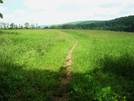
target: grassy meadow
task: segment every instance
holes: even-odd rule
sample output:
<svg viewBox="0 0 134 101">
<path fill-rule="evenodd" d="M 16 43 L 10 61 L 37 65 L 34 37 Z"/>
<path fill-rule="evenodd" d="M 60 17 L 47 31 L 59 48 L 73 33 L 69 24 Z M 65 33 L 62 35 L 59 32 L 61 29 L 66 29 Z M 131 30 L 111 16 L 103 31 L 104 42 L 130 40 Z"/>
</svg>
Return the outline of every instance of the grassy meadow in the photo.
<svg viewBox="0 0 134 101">
<path fill-rule="evenodd" d="M 82 31 L 83 30 L 75 31 L 67 30 L 63 32 L 65 32 L 70 34 L 79 40 L 79 43 L 76 48 L 73 54 L 73 60 L 74 58 L 73 65 L 73 74 L 72 79 L 69 86 L 70 87 L 69 92 L 69 101 L 130 101 L 134 100 L 134 48 L 134 33 L 117 32 L 105 31 L 93 31 L 95 30 L 89 31 L 88 30 Z"/>
<path fill-rule="evenodd" d="M 78 44 L 73 52 L 72 77 L 69 83 L 68 88 L 68 101 L 134 101 L 134 39 L 134 33 L 120 32 L 109 31 L 93 30 L 4 30 L 0 32 L 0 101 L 51 101 L 55 90 L 58 86 L 59 77 L 61 73 L 61 69 L 65 62 L 66 57 L 69 51 L 74 44 L 77 39 Z"/>
<path fill-rule="evenodd" d="M 60 73 L 60 69 L 63 65 L 65 61 L 66 56 L 68 53 L 74 42 L 72 37 L 71 37 L 65 33 L 55 30 L 47 31 L 49 30 L 10 30 L 12 31 L 7 31 L 1 32 L 0 37 L 0 101 L 50 101 L 54 90 L 57 86 L 57 81 L 59 77 Z"/>
</svg>

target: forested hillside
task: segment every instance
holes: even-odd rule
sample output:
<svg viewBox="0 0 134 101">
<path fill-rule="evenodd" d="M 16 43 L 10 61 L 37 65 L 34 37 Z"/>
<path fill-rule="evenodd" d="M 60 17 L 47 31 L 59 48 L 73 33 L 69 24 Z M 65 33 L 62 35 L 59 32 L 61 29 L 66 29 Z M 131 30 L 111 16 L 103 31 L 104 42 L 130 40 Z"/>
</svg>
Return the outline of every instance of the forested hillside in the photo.
<svg viewBox="0 0 134 101">
<path fill-rule="evenodd" d="M 122 17 L 111 20 L 105 21 L 93 21 L 95 20 L 91 21 L 82 21 L 69 23 L 61 25 L 55 26 L 54 25 L 49 28 L 54 28 L 69 29 L 97 29 L 106 30 L 121 31 L 134 32 L 134 15 L 132 15 L 130 16 Z"/>
</svg>

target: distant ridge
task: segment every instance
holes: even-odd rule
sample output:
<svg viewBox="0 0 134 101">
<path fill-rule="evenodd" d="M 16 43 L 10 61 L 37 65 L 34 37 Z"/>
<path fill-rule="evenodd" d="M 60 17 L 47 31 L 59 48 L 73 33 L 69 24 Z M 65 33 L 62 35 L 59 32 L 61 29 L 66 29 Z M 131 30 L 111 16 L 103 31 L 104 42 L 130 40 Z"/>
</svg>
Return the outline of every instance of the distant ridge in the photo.
<svg viewBox="0 0 134 101">
<path fill-rule="evenodd" d="M 131 16 L 128 16 L 117 18 L 110 20 L 99 20 L 83 21 L 78 21 L 70 22 L 62 24 L 48 26 L 53 29 L 91 29 L 106 30 L 121 31 L 134 32 L 134 15 L 129 15 Z"/>
<path fill-rule="evenodd" d="M 69 22 L 65 24 L 76 24 L 74 25 L 79 24 L 89 24 L 99 22 L 103 20 L 92 20 L 88 21 L 79 21 Z"/>
</svg>

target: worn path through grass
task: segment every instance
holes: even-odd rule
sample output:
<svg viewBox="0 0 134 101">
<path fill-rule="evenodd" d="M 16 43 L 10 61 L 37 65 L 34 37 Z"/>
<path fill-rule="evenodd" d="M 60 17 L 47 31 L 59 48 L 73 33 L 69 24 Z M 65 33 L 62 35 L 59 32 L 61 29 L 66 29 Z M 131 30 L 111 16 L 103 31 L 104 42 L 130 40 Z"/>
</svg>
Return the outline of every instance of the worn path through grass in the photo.
<svg viewBox="0 0 134 101">
<path fill-rule="evenodd" d="M 69 101 L 133 101 L 134 99 L 134 78 L 133 80 L 134 74 L 134 44 L 134 35 L 133 33 L 121 32 L 108 31 L 86 30 L 64 30 L 64 32 L 69 34 L 74 37 L 79 41 L 79 43 L 73 53 L 72 77 L 69 83 L 68 100 Z"/>
<path fill-rule="evenodd" d="M 61 69 L 61 74 L 59 78 L 60 79 L 59 83 L 59 87 L 57 88 L 53 97 L 52 101 L 67 101 L 67 94 L 68 88 L 68 84 L 71 79 L 72 65 L 72 54 L 74 50 L 78 43 L 77 39 L 75 43 L 69 52 L 66 58 L 66 60 L 65 67 L 64 65 Z"/>
</svg>

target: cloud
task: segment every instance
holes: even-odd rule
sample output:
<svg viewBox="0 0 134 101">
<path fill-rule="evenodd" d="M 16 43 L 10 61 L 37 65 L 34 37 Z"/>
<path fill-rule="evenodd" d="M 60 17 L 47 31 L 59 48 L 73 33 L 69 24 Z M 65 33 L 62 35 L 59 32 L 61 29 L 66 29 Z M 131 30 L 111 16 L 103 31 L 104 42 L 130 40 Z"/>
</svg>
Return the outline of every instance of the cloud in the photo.
<svg viewBox="0 0 134 101">
<path fill-rule="evenodd" d="M 25 10 L 18 10 L 14 11 L 14 15 L 15 14 L 19 16 L 23 16 L 27 15 Z"/>
<path fill-rule="evenodd" d="M 102 15 L 100 14 L 105 15 L 118 15 L 120 11 L 121 10 L 117 7 L 107 8 L 103 8 L 97 7 L 99 8 L 94 8 L 93 10 L 94 14 L 95 14 Z M 98 11 L 99 9 L 99 13 Z"/>
<path fill-rule="evenodd" d="M 15 2 L 19 0 L 17 0 L 3 0 L 3 2 Z"/>
<path fill-rule="evenodd" d="M 108 1 L 106 0 L 100 0 L 102 1 L 96 0 L 24 0 L 23 2 L 27 8 L 29 8 L 31 10 L 37 10 L 35 11 L 43 9 L 41 10 L 56 10 L 62 5 L 75 5 L 80 7 L 83 6 L 95 7 Z"/>
<path fill-rule="evenodd" d="M 2 13 L 6 11 L 8 9 L 5 7 L 0 6 L 0 12 Z"/>
<path fill-rule="evenodd" d="M 15 18 L 13 14 L 4 14 L 4 18 L 2 19 L 0 19 L 0 22 L 11 23 L 16 20 L 15 19 Z"/>
<path fill-rule="evenodd" d="M 8 21 L 16 23 L 20 23 L 22 24 L 26 22 L 33 23 L 37 23 L 40 25 L 56 24 L 70 22 L 70 21 L 89 20 L 107 20 L 119 17 L 126 15 L 129 15 L 134 14 L 134 1 L 132 0 L 22 0 L 21 2 L 23 3 L 23 7 L 19 8 L 15 6 L 13 6 L 17 8 L 12 9 L 15 11 L 9 12 L 12 14 L 4 14 L 4 20 L 2 21 Z M 17 1 L 19 7 L 20 1 L 18 0 L 11 0 L 12 1 Z M 5 11 L 6 11 L 6 8 L 0 8 L 0 10 Z M 12 6 L 17 4 L 13 3 L 12 2 Z M 10 0 L 6 0 L 6 1 L 10 1 Z"/>
<path fill-rule="evenodd" d="M 36 10 L 34 11 L 41 10 L 53 10 L 58 9 L 56 8 L 60 5 L 57 1 L 51 0 L 24 0 L 23 2 L 27 8 L 29 8 L 31 10 Z"/>
<path fill-rule="evenodd" d="M 64 23 L 70 21 L 75 21 L 86 18 L 88 16 L 92 16 L 92 12 L 88 13 L 90 12 L 87 10 L 79 11 L 75 12 L 71 11 L 73 12 L 57 12 L 51 11 L 53 12 L 45 11 L 31 12 L 20 10 L 18 10 L 13 13 L 15 14 L 5 15 L 4 19 L 8 19 L 8 22 L 20 23 L 22 24 L 26 22 L 33 23 L 38 23 L 40 25 L 57 24 Z M 23 14 L 21 13 L 22 11 L 23 13 Z M 82 15 L 84 16 L 79 16 Z"/>
</svg>

